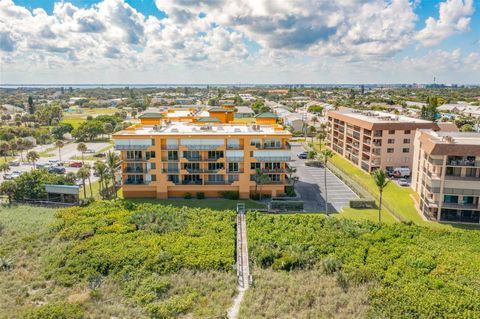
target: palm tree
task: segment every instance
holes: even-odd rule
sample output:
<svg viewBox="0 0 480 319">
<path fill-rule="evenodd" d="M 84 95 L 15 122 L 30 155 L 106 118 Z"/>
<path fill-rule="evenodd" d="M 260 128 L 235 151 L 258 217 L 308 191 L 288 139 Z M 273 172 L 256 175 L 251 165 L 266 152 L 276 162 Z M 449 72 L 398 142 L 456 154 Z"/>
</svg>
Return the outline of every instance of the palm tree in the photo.
<svg viewBox="0 0 480 319">
<path fill-rule="evenodd" d="M 4 141 L 3 140 L 0 144 L 0 151 L 3 153 L 5 162 L 7 162 L 7 154 L 10 149 L 10 146 L 8 142 Z"/>
<path fill-rule="evenodd" d="M 105 163 L 101 161 L 96 161 L 94 165 L 94 172 L 95 176 L 99 177 L 100 195 L 101 193 L 102 197 L 105 195 L 104 192 L 105 189 L 108 189 L 108 182 L 107 177 L 108 173 L 108 169 Z M 105 188 L 104 186 L 105 183 Z"/>
<path fill-rule="evenodd" d="M 32 162 L 34 170 L 36 168 L 35 163 L 40 157 L 38 153 L 35 151 L 29 151 L 26 156 L 27 161 Z"/>
<path fill-rule="evenodd" d="M 85 200 L 87 198 L 86 185 L 85 180 L 89 177 L 90 173 L 89 170 L 82 166 L 77 172 L 77 177 L 82 180 L 82 181 L 84 196 Z"/>
<path fill-rule="evenodd" d="M 82 162 L 83 165 L 84 163 L 84 154 L 87 150 L 87 147 L 85 143 L 80 142 L 77 146 L 77 151 L 81 152 Z"/>
<path fill-rule="evenodd" d="M 6 162 L 1 164 L 0 165 L 0 171 L 4 171 L 3 172 L 5 175 L 10 169 L 10 167 L 8 163 Z"/>
<path fill-rule="evenodd" d="M 327 167 L 328 159 L 333 157 L 334 155 L 333 151 L 332 151 L 329 149 L 324 149 L 321 153 L 323 157 L 324 161 L 324 176 L 325 196 L 325 207 L 326 215 L 329 216 L 328 207 L 328 198 L 327 179 Z"/>
<path fill-rule="evenodd" d="M 376 185 L 377 185 L 379 192 L 380 196 L 379 203 L 379 210 L 378 214 L 379 224 L 381 223 L 381 214 L 382 202 L 383 192 L 386 187 L 389 183 L 390 181 L 387 177 L 387 172 L 381 169 L 376 169 L 373 173 L 373 177 Z"/>
<path fill-rule="evenodd" d="M 265 174 L 260 170 L 262 169 L 257 168 L 256 171 L 256 173 L 254 177 L 255 183 L 255 193 L 260 195 L 259 196 L 259 200 L 262 200 L 262 185 L 266 183 L 271 180 L 270 179 L 269 176 Z M 259 185 L 260 193 L 258 193 L 257 189 Z"/>
<path fill-rule="evenodd" d="M 8 198 L 9 205 L 11 205 L 13 196 L 14 196 L 17 190 L 17 182 L 8 180 L 3 182 L 0 185 L 0 192 L 1 194 L 5 194 L 9 197 Z"/>
<path fill-rule="evenodd" d="M 61 148 L 65 147 L 64 146 L 64 142 L 61 140 L 57 140 L 55 143 L 55 144 L 58 149 L 59 159 L 61 162 Z"/>
<path fill-rule="evenodd" d="M 87 177 L 88 181 L 90 190 L 90 194 L 93 199 L 93 193 L 91 181 L 91 168 L 90 164 L 87 163 L 83 165 L 82 168 L 85 168 L 86 171 L 88 171 L 88 179 Z"/>
<path fill-rule="evenodd" d="M 115 173 L 117 169 L 121 162 L 118 156 L 118 155 L 113 152 L 109 151 L 107 154 L 106 159 L 106 163 L 112 180 L 114 196 L 116 199 L 117 195 L 116 193 L 115 178 Z"/>
<path fill-rule="evenodd" d="M 15 156 L 15 152 L 18 148 L 18 140 L 16 139 L 9 141 L 9 146 L 12 153 L 12 156 Z"/>
</svg>

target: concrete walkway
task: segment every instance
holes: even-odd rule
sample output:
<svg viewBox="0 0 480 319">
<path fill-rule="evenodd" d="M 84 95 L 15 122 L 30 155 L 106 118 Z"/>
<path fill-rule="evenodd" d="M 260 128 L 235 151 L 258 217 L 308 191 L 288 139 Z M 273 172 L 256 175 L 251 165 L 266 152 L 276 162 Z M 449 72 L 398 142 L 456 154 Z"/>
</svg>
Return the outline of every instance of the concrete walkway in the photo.
<svg viewBox="0 0 480 319">
<path fill-rule="evenodd" d="M 249 261 L 247 239 L 247 235 L 246 218 L 245 214 L 237 214 L 237 238 L 236 242 L 237 250 L 237 261 L 236 265 L 237 270 L 238 288 L 239 293 L 235 298 L 232 306 L 228 312 L 228 319 L 234 319 L 238 318 L 240 307 L 241 302 L 244 296 L 244 292 L 249 288 L 250 284 L 250 276 Z"/>
</svg>

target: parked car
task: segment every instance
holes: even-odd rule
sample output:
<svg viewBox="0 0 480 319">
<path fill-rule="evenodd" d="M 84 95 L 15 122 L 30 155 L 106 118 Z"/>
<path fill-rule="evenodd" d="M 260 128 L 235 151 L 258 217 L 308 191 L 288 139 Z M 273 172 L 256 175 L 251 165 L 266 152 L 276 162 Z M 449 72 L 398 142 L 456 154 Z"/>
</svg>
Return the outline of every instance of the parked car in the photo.
<svg viewBox="0 0 480 319">
<path fill-rule="evenodd" d="M 69 165 L 69 167 L 75 167 L 79 168 L 82 167 L 83 163 L 81 162 L 70 162 Z"/>
<path fill-rule="evenodd" d="M 411 173 L 410 169 L 408 168 L 395 168 L 392 176 L 398 178 L 403 178 L 410 177 Z"/>
<path fill-rule="evenodd" d="M 13 160 L 8 162 L 9 166 L 20 166 L 20 161 L 16 160 Z"/>
<path fill-rule="evenodd" d="M 48 169 L 51 165 L 48 163 L 42 163 L 40 164 L 36 164 L 36 168 L 38 169 L 42 169 L 43 168 Z"/>
<path fill-rule="evenodd" d="M 64 163 L 62 161 L 58 160 L 50 160 L 47 162 L 50 162 L 48 163 L 52 165 L 50 166 L 58 166 L 60 167 L 64 165 Z"/>
<path fill-rule="evenodd" d="M 410 184 L 407 179 L 403 178 L 401 178 L 398 180 L 398 184 L 401 186 L 409 186 Z"/>
<path fill-rule="evenodd" d="M 87 154 L 90 154 L 95 153 L 92 149 L 88 149 L 84 152 Z"/>
<path fill-rule="evenodd" d="M 104 153 L 97 153 L 92 156 L 94 157 L 104 157 L 107 155 Z"/>
<path fill-rule="evenodd" d="M 51 166 L 48 170 L 49 173 L 58 174 L 65 174 L 66 171 L 64 167 L 55 166 Z"/>
<path fill-rule="evenodd" d="M 10 180 L 14 179 L 22 174 L 20 173 L 22 172 L 17 171 L 13 171 L 13 172 L 5 174 L 4 175 L 4 179 L 6 180 Z"/>
<path fill-rule="evenodd" d="M 307 159 L 307 156 L 308 154 L 305 150 L 304 152 L 298 153 L 297 156 L 299 159 Z"/>
</svg>

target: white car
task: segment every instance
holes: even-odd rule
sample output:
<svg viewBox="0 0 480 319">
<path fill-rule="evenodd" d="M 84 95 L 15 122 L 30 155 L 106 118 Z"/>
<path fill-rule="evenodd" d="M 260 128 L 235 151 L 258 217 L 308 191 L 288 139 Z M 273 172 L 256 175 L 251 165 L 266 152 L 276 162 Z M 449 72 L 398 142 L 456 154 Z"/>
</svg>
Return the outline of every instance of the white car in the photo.
<svg viewBox="0 0 480 319">
<path fill-rule="evenodd" d="M 407 179 L 403 178 L 401 178 L 398 180 L 398 184 L 401 186 L 408 186 L 410 185 Z"/>
<path fill-rule="evenodd" d="M 9 166 L 20 166 L 20 161 L 16 160 L 13 160 L 8 162 Z"/>
</svg>

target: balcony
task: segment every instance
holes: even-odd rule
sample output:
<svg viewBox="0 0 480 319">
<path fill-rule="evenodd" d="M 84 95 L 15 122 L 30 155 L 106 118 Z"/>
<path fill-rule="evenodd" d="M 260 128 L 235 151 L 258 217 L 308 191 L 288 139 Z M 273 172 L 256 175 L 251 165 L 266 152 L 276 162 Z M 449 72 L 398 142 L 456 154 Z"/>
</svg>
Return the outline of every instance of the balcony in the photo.
<svg viewBox="0 0 480 319">
<path fill-rule="evenodd" d="M 164 173 L 177 174 L 179 173 L 179 169 L 178 168 L 176 169 L 163 169 L 162 172 Z"/>
<path fill-rule="evenodd" d="M 243 145 L 227 145 L 227 150 L 243 150 L 244 146 L 243 148 Z"/>
<path fill-rule="evenodd" d="M 169 157 L 165 158 L 166 157 L 162 158 L 162 161 L 173 162 L 178 162 L 179 160 L 179 158 L 177 157 Z"/>
<path fill-rule="evenodd" d="M 478 161 L 476 162 L 474 158 L 469 159 L 469 158 L 465 159 L 448 159 L 446 165 L 449 166 L 470 166 L 470 167 L 478 165 L 479 167 L 480 165 L 480 161 Z"/>
<path fill-rule="evenodd" d="M 231 156 L 226 158 L 227 162 L 242 162 L 244 161 L 244 157 L 239 157 Z"/>
<path fill-rule="evenodd" d="M 201 180 L 192 180 L 194 181 L 188 180 L 182 180 L 181 184 L 184 185 L 202 185 L 203 183 L 203 181 Z"/>
<path fill-rule="evenodd" d="M 129 167 L 127 166 L 124 171 L 124 172 L 129 173 L 147 173 L 148 170 L 146 168 L 142 167 Z"/>
<path fill-rule="evenodd" d="M 227 170 L 226 173 L 229 174 L 235 174 L 244 173 L 244 170 Z"/>
<path fill-rule="evenodd" d="M 184 145 L 190 150 L 215 150 L 224 145 L 205 145 L 199 144 L 195 145 L 196 144 L 192 145 Z"/>
<path fill-rule="evenodd" d="M 151 182 L 148 182 L 144 180 L 135 180 L 127 179 L 124 181 L 124 185 L 147 185 Z"/>
<path fill-rule="evenodd" d="M 199 173 L 203 173 L 204 171 L 203 169 L 197 168 L 199 169 L 195 168 L 185 168 L 186 171 L 191 174 Z"/>
<path fill-rule="evenodd" d="M 474 210 L 478 209 L 478 205 L 474 204 L 468 204 L 452 203 L 448 203 L 444 202 L 442 205 L 442 208 L 454 209 L 467 210 Z"/>
<path fill-rule="evenodd" d="M 225 185 L 228 183 L 225 181 L 205 181 L 205 185 Z"/>
<path fill-rule="evenodd" d="M 116 145 L 114 146 L 115 150 L 144 150 L 148 149 L 151 145 L 139 145 L 134 144 L 130 145 Z"/>
<path fill-rule="evenodd" d="M 279 169 L 271 169 L 265 168 L 261 170 L 263 173 L 272 174 L 285 173 L 286 170 L 281 168 Z"/>
<path fill-rule="evenodd" d="M 224 157 L 208 157 L 204 159 L 206 161 L 215 162 L 221 159 L 224 159 Z"/>
<path fill-rule="evenodd" d="M 179 148 L 179 146 L 177 145 L 164 145 L 166 146 L 162 147 L 163 149 L 170 150 L 178 150 Z"/>
<path fill-rule="evenodd" d="M 125 161 L 146 161 L 148 160 L 144 157 L 127 157 L 126 156 Z"/>
<path fill-rule="evenodd" d="M 183 157 L 189 161 L 195 162 L 202 161 L 202 157 L 200 156 L 195 156 L 191 157 Z"/>
</svg>

